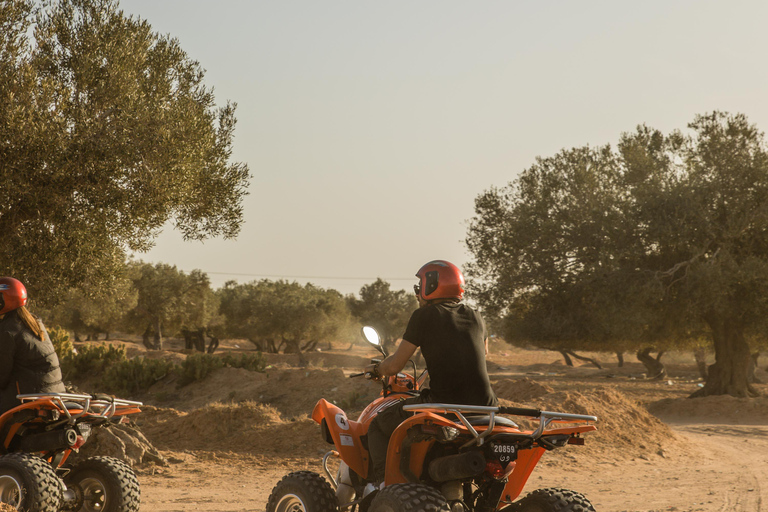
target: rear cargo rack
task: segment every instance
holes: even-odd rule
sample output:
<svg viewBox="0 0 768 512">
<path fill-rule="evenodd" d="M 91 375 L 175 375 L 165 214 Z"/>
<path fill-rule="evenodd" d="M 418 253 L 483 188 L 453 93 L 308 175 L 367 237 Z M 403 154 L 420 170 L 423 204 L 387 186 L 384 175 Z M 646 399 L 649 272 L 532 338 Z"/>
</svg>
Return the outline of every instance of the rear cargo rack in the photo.
<svg viewBox="0 0 768 512">
<path fill-rule="evenodd" d="M 87 414 L 108 419 L 115 415 L 120 409 L 132 409 L 143 405 L 142 402 L 126 400 L 103 395 L 98 395 L 63 393 L 38 393 L 36 394 L 23 394 L 17 395 L 17 398 L 23 402 L 29 402 L 39 400 L 49 400 L 70 420 L 79 418 Z M 69 410 L 73 405 L 80 409 L 80 412 L 73 413 Z"/>
<path fill-rule="evenodd" d="M 593 422 L 598 421 L 596 416 L 534 410 L 530 409 L 507 408 L 437 403 L 404 405 L 402 410 L 416 412 L 450 413 L 457 416 L 461 422 L 475 438 L 464 446 L 473 444 L 482 445 L 485 438 L 491 434 L 495 426 L 496 414 L 500 412 L 507 414 L 514 410 L 521 411 L 518 415 L 538 417 L 539 425 L 537 429 L 527 437 L 535 440 L 539 438 L 547 427 L 554 421 Z M 481 413 L 489 415 L 489 422 L 487 428 L 479 434 L 463 413 Z"/>
</svg>

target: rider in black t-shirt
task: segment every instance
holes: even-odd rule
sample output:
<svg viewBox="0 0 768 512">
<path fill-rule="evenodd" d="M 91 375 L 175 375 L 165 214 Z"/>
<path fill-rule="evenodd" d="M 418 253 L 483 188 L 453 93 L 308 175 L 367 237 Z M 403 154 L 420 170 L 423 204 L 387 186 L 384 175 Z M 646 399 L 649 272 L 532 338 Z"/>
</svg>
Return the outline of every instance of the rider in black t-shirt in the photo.
<svg viewBox="0 0 768 512">
<path fill-rule="evenodd" d="M 421 348 L 430 376 L 430 388 L 422 391 L 421 396 L 399 402 L 379 413 L 372 422 L 368 431 L 369 454 L 373 465 L 373 480 L 378 484 L 384 480 L 386 457 L 389 438 L 398 425 L 411 415 L 401 408 L 410 403 L 430 402 L 490 406 L 498 405 L 497 399 L 490 385 L 486 367 L 487 335 L 484 322 L 480 314 L 465 304 L 460 302 L 464 292 L 464 278 L 458 267 L 442 259 L 426 263 L 418 272 L 419 284 L 414 286 L 419 302 L 420 308 L 414 312 L 396 351 L 378 364 L 366 367 L 366 372 L 379 376 L 394 375 L 403 369 L 417 348 Z"/>
</svg>

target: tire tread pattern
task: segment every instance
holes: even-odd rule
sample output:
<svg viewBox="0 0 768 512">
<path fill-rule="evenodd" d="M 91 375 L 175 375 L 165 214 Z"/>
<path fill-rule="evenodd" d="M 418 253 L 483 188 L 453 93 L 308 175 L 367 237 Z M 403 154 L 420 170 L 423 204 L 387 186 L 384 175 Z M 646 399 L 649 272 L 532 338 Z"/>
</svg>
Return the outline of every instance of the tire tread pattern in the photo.
<svg viewBox="0 0 768 512">
<path fill-rule="evenodd" d="M 596 512 L 590 501 L 582 494 L 568 489 L 556 488 L 544 488 L 535 490 L 516 503 L 516 508 L 512 509 L 516 512 L 538 511 L 545 512 Z"/>
<path fill-rule="evenodd" d="M 383 505 L 386 510 L 390 508 L 407 512 L 448 512 L 449 510 L 447 503 L 443 495 L 436 489 L 422 484 L 410 483 L 403 484 L 393 484 L 382 489 L 374 499 L 369 510 L 370 512 L 374 512 L 379 508 L 378 505 Z M 388 506 L 384 505 L 386 502 Z"/>
<path fill-rule="evenodd" d="M 116 508 L 109 507 L 110 510 L 115 510 L 115 512 L 138 512 L 140 507 L 141 497 L 139 481 L 130 465 L 119 459 L 106 456 L 98 456 L 89 458 L 75 466 L 66 479 L 68 481 L 74 480 L 81 471 L 93 471 L 100 474 L 106 473 L 114 476 L 116 480 L 115 484 L 119 487 L 120 493 Z"/>
<path fill-rule="evenodd" d="M 30 454 L 22 453 L 11 453 L 0 457 L 0 466 L 5 466 L 16 471 L 26 471 L 27 476 L 32 478 L 35 489 L 24 489 L 32 496 L 34 503 L 27 504 L 25 510 L 31 512 L 57 512 L 61 504 L 62 494 L 62 483 L 51 466 L 41 458 Z"/>
<path fill-rule="evenodd" d="M 284 476 L 274 487 L 268 499 L 266 512 L 274 512 L 280 499 L 287 494 L 300 492 L 307 508 L 307 512 L 338 512 L 338 504 L 336 496 L 331 486 L 326 479 L 316 473 L 309 471 L 297 471 Z"/>
</svg>

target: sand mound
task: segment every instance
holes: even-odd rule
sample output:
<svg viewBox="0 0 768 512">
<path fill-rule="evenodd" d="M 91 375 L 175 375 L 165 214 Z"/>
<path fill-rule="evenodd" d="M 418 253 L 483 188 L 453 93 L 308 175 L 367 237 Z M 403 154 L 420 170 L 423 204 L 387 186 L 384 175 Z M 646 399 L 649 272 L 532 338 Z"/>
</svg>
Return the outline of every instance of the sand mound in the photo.
<svg viewBox="0 0 768 512">
<path fill-rule="evenodd" d="M 652 413 L 667 422 L 726 423 L 762 425 L 768 424 L 768 397 L 750 398 L 739 398 L 725 395 L 694 398 L 663 399 L 649 405 L 648 409 Z"/>
<path fill-rule="evenodd" d="M 145 436 L 162 449 L 173 450 L 197 450 L 252 453 L 270 455 L 312 457 L 327 450 L 321 438 L 319 426 L 308 418 L 292 421 L 283 421 L 275 407 L 249 402 L 234 404 L 212 404 L 188 413 L 170 409 L 147 407 L 138 424 Z"/>
<path fill-rule="evenodd" d="M 586 434 L 586 454 L 603 458 L 627 458 L 661 456 L 683 447 L 683 442 L 663 423 L 644 408 L 615 389 L 608 387 L 598 387 L 586 390 L 549 393 L 535 399 L 522 401 L 500 400 L 503 405 L 513 405 L 539 408 L 543 410 L 593 415 L 598 417 L 597 432 Z M 521 421 L 520 424 L 532 428 L 532 423 Z"/>
<path fill-rule="evenodd" d="M 380 391 L 379 385 L 362 379 L 348 379 L 342 370 L 337 368 L 331 369 L 268 369 L 266 373 L 260 373 L 238 368 L 220 368 L 204 379 L 177 390 L 174 378 L 157 384 L 150 389 L 151 394 L 164 397 L 163 404 L 167 403 L 175 408 L 190 411 L 216 403 L 226 403 L 255 402 L 272 406 L 287 418 L 298 416 L 308 416 L 321 397 L 339 405 L 352 416 L 354 412 L 362 410 Z"/>
<path fill-rule="evenodd" d="M 503 379 L 493 383 L 493 388 L 496 393 L 497 397 L 519 402 L 521 401 L 525 402 L 545 395 L 554 392 L 554 389 L 549 386 L 541 384 L 528 378 L 518 379 L 520 380 Z"/>
<path fill-rule="evenodd" d="M 95 456 L 111 456 L 127 462 L 132 466 L 148 464 L 166 465 L 166 460 L 138 429 L 125 424 L 111 424 L 109 428 L 98 428 L 94 430 L 92 436 L 84 446 L 77 452 L 73 452 L 69 459 L 70 464 Z"/>
</svg>

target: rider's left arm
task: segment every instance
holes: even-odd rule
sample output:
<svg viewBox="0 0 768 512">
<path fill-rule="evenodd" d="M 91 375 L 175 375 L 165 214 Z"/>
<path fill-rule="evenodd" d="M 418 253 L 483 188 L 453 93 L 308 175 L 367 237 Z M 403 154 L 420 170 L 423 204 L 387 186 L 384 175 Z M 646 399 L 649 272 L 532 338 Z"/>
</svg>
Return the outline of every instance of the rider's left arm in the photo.
<svg viewBox="0 0 768 512">
<path fill-rule="evenodd" d="M 407 363 L 416 350 L 417 346 L 403 339 L 401 339 L 397 349 L 393 354 L 387 357 L 377 365 L 377 370 L 379 375 L 384 376 L 394 375 L 404 368 Z"/>
</svg>

